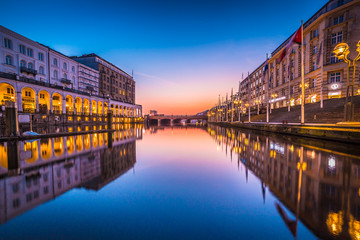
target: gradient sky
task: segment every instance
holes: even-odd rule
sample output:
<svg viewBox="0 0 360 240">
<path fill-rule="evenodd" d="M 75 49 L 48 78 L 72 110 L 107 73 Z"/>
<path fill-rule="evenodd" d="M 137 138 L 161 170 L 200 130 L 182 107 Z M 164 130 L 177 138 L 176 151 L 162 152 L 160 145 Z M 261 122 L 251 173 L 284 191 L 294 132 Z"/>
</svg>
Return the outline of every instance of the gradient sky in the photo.
<svg viewBox="0 0 360 240">
<path fill-rule="evenodd" d="M 273 1 L 264 0 L 252 1 L 241 1 L 159 0 L 148 1 L 142 0 L 115 1 L 115 0 L 89 1 L 31 1 L 18 0 L 2 2 L 0 24 L 33 40 L 40 42 L 68 55 L 78 55 L 94 52 L 131 74 L 133 69 L 136 83 L 136 103 L 143 105 L 144 114 L 153 108 L 164 114 L 192 114 L 200 112 L 215 105 L 219 94 L 224 97 L 233 87 L 236 92 L 243 73 L 251 72 L 265 60 L 266 53 L 270 53 L 299 27 L 301 19 L 307 20 L 328 1 L 324 0 L 304 0 L 300 2 L 283 0 Z"/>
</svg>

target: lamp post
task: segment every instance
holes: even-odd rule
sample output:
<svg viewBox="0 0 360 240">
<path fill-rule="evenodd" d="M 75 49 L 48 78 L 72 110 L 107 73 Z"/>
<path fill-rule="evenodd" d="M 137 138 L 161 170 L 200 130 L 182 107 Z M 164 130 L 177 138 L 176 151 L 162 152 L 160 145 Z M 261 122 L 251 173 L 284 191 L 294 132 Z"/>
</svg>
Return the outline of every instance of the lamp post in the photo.
<svg viewBox="0 0 360 240">
<path fill-rule="evenodd" d="M 354 121 L 354 106 L 353 102 L 354 90 L 355 75 L 356 69 L 356 61 L 360 59 L 360 41 L 356 44 L 357 48 L 358 56 L 353 60 L 351 60 L 347 57 L 350 53 L 349 47 L 347 43 L 341 43 L 339 44 L 335 47 L 333 52 L 338 59 L 340 60 L 344 60 L 348 65 L 347 84 L 347 88 L 346 99 L 344 108 L 344 120 L 345 122 L 349 122 Z M 353 68 L 353 73 L 352 80 L 350 83 L 350 71 L 351 67 Z"/>
</svg>

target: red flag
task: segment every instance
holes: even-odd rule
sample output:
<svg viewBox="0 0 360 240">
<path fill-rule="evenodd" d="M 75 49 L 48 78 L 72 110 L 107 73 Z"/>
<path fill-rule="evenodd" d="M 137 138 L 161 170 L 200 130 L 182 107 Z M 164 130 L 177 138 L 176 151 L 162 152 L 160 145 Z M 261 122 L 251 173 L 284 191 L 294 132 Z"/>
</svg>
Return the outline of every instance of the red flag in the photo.
<svg viewBox="0 0 360 240">
<path fill-rule="evenodd" d="M 280 55 L 277 62 L 280 63 L 285 57 L 287 53 L 289 48 L 291 47 L 293 43 L 300 44 L 301 44 L 302 30 L 301 26 L 292 36 L 287 45 L 286 45 L 284 49 Z"/>
</svg>

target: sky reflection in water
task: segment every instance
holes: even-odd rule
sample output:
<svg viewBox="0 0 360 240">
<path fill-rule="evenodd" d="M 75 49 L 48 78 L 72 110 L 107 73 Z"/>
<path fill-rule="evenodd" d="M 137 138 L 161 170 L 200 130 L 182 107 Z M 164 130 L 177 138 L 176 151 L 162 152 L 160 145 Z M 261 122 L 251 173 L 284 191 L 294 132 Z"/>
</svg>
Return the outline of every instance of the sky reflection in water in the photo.
<svg viewBox="0 0 360 240">
<path fill-rule="evenodd" d="M 248 239 L 289 239 L 294 237 L 285 223 L 294 226 L 291 221 L 296 219 L 298 188 L 298 169 L 300 141 L 277 137 L 269 137 L 245 131 L 234 131 L 212 126 L 207 129 L 193 128 L 153 128 L 144 130 L 139 126 L 135 129 L 122 129 L 115 135 L 112 148 L 108 148 L 107 136 L 92 136 L 80 138 L 91 142 L 90 148 L 69 153 L 69 145 L 61 156 L 57 157 L 58 161 L 41 159 L 41 152 L 38 159 L 28 163 L 22 158 L 28 155 L 23 150 L 24 144 L 20 142 L 20 167 L 23 173 L 19 176 L 10 176 L 5 167 L 0 169 L 3 177 L 0 181 L 1 238 L 8 239 L 135 239 L 153 238 L 182 239 L 186 238 L 227 239 L 241 238 Z M 322 238 L 357 238 L 359 232 L 358 195 L 359 185 L 357 160 L 349 156 L 344 156 L 315 148 L 303 147 L 303 160 L 307 164 L 302 174 L 297 239 L 315 239 L 314 234 Z M 43 177 L 47 171 L 52 178 L 48 180 L 53 187 L 48 198 L 43 192 L 46 185 Z M 274 205 L 277 201 L 289 219 L 285 222 Z M 40 191 L 38 198 L 27 201 L 27 194 Z M 14 199 L 20 197 L 21 201 L 18 213 L 14 209 Z M 13 185 L 16 181 L 20 186 L 15 194 Z M 63 182 L 62 190 L 57 187 L 61 178 Z M 348 201 L 351 207 L 347 207 L 344 201 Z M 57 169 L 62 169 L 60 178 Z M 76 137 L 74 144 L 79 144 Z"/>
</svg>

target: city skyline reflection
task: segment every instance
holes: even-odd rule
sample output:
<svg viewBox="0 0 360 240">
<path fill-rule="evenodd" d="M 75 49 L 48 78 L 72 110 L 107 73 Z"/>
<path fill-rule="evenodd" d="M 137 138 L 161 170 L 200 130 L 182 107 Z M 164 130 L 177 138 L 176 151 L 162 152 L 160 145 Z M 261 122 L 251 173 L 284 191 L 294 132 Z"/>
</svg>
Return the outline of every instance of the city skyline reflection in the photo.
<svg viewBox="0 0 360 240">
<path fill-rule="evenodd" d="M 37 206 L 57 197 L 74 188 L 81 188 L 97 191 L 135 166 L 136 160 L 136 140 L 142 139 L 142 125 L 136 125 L 131 128 L 129 124 L 115 127 L 115 132 L 111 133 L 96 133 L 80 135 L 38 139 L 29 141 L 7 142 L 0 143 L 0 225 L 19 215 Z"/>
<path fill-rule="evenodd" d="M 265 187 L 277 198 L 279 203 L 275 203 L 275 207 L 293 236 L 297 239 L 297 225 L 298 219 L 317 236 L 324 239 L 332 238 L 341 239 L 360 239 L 360 158 L 357 152 L 348 152 L 334 144 L 333 148 L 328 149 L 312 145 L 317 140 L 309 140 L 305 145 L 302 140 L 292 141 L 297 138 L 282 136 L 268 136 L 245 130 L 232 129 L 215 126 L 209 126 L 207 130 L 217 145 L 217 149 L 225 152 L 236 160 L 239 168 L 245 168 L 246 179 L 250 170 L 260 181 L 263 197 L 265 203 Z M 288 211 L 292 217 L 287 215 L 284 209 Z"/>
</svg>

